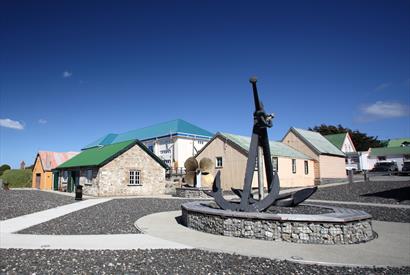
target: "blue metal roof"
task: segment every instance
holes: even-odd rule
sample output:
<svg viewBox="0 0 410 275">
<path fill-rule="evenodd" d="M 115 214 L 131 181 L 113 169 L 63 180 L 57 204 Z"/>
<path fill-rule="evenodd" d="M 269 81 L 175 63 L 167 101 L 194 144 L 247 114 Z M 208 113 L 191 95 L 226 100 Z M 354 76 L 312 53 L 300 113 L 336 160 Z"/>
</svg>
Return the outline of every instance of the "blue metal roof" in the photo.
<svg viewBox="0 0 410 275">
<path fill-rule="evenodd" d="M 191 136 L 202 137 L 210 139 L 213 135 L 213 133 L 201 128 L 186 121 L 181 119 L 171 120 L 172 121 L 165 122 L 142 128 L 130 131 L 120 134 L 108 134 L 85 146 L 84 149 L 93 147 L 121 142 L 131 140 L 137 139 L 141 141 L 157 138 L 170 135 L 176 135 Z"/>
</svg>

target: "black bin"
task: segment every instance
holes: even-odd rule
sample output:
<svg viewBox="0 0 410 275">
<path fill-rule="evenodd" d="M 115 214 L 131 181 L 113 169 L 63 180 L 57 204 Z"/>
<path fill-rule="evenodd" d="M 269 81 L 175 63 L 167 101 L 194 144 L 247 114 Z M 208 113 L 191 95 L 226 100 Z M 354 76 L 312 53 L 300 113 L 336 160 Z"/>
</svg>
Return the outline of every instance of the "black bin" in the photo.
<svg viewBox="0 0 410 275">
<path fill-rule="evenodd" d="M 75 200 L 82 200 L 82 190 L 83 186 L 79 185 L 77 185 L 75 191 Z"/>
</svg>

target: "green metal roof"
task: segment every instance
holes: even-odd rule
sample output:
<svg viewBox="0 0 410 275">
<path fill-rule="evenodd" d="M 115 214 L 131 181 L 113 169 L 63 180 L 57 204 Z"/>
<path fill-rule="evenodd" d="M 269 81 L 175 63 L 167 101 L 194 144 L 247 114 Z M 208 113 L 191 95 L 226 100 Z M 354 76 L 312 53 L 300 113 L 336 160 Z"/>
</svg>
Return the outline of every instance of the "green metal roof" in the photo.
<svg viewBox="0 0 410 275">
<path fill-rule="evenodd" d="M 410 141 L 410 138 L 401 138 L 399 139 L 395 139 L 389 140 L 388 145 L 387 143 L 387 147 L 398 147 L 402 146 L 403 143 L 408 143 L 409 145 Z"/>
<path fill-rule="evenodd" d="M 324 137 L 328 140 L 335 146 L 340 150 L 342 149 L 343 144 L 346 137 L 347 133 L 342 133 L 338 134 L 326 135 Z"/>
<path fill-rule="evenodd" d="M 168 168 L 166 164 L 162 161 L 154 154 L 149 150 L 140 142 L 136 140 L 131 140 L 129 141 L 121 142 L 98 147 L 91 148 L 83 151 L 79 154 L 67 161 L 57 167 L 56 169 L 61 169 L 79 167 L 102 166 L 129 149 L 135 145 L 139 146 L 147 153 L 163 166 L 164 168 Z"/>
<path fill-rule="evenodd" d="M 84 149 L 95 147 L 95 146 L 111 144 L 125 141 L 137 139 L 141 141 L 152 139 L 169 135 L 181 135 L 202 137 L 210 139 L 214 134 L 184 120 L 180 119 L 176 119 L 171 121 L 165 122 L 142 128 L 130 131 L 120 134 L 110 134 L 106 135 L 91 143 L 85 146 Z"/>
<path fill-rule="evenodd" d="M 307 143 L 320 154 L 326 154 L 340 156 L 345 156 L 345 154 L 328 140 L 320 134 L 320 133 L 292 127 L 290 131 L 294 132 L 294 133 Z"/>
<path fill-rule="evenodd" d="M 370 151 L 370 156 L 380 156 L 399 155 L 410 155 L 410 146 L 405 146 L 407 147 L 389 147 L 371 148 Z"/>
<path fill-rule="evenodd" d="M 311 159 L 311 158 L 283 143 L 275 141 L 270 141 L 269 143 L 270 147 L 270 151 L 272 156 L 279 157 L 297 158 L 302 159 Z M 224 138 L 225 138 L 233 142 L 242 148 L 247 151 L 249 151 L 250 144 L 251 142 L 251 137 L 237 135 L 226 133 L 217 133 L 220 135 Z"/>
</svg>

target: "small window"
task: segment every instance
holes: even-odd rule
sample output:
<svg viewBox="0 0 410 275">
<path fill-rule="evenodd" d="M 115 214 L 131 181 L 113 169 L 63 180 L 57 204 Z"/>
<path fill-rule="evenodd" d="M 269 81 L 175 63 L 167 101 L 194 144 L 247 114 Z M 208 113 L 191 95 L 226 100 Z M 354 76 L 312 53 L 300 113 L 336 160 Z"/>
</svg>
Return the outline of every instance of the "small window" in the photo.
<svg viewBox="0 0 410 275">
<path fill-rule="evenodd" d="M 221 157 L 216 157 L 216 168 L 220 168 L 223 167 L 223 158 Z"/>
<path fill-rule="evenodd" d="M 86 171 L 86 184 L 92 184 L 92 172 L 94 172 L 90 169 Z"/>
<path fill-rule="evenodd" d="M 153 145 L 149 145 L 148 148 L 152 153 L 154 150 L 154 146 Z"/>
<path fill-rule="evenodd" d="M 308 175 L 309 173 L 308 161 L 304 161 L 304 169 L 305 175 Z"/>
<path fill-rule="evenodd" d="M 68 171 L 64 171 L 63 174 L 63 179 L 66 181 L 68 178 Z"/>
<path fill-rule="evenodd" d="M 292 173 L 296 173 L 296 159 L 292 159 Z"/>
<path fill-rule="evenodd" d="M 272 157 L 272 161 L 273 171 L 278 172 L 278 158 L 276 157 Z"/>
<path fill-rule="evenodd" d="M 141 185 L 141 178 L 140 176 L 141 174 L 139 170 L 132 170 L 134 171 L 130 171 L 129 180 L 129 185 Z"/>
</svg>

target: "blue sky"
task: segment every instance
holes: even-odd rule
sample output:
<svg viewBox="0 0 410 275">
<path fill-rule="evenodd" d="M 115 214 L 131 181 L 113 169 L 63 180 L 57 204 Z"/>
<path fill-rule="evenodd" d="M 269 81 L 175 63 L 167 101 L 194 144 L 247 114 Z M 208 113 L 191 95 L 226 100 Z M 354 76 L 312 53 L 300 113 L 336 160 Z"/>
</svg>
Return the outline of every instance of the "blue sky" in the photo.
<svg viewBox="0 0 410 275">
<path fill-rule="evenodd" d="M 77 150 L 108 132 L 119 133 L 180 117 L 212 132 L 220 131 L 246 135 L 251 133 L 253 105 L 249 76 L 257 75 L 260 95 L 267 111 L 276 113 L 273 127 L 269 132 L 271 139 L 281 139 L 289 127 L 309 128 L 322 123 L 339 124 L 384 139 L 410 136 L 409 108 L 410 98 L 410 1 L 8 1 L 0 1 L 0 162 L 16 166 L 22 160 L 31 165 L 38 150 L 63 151 Z"/>
</svg>

